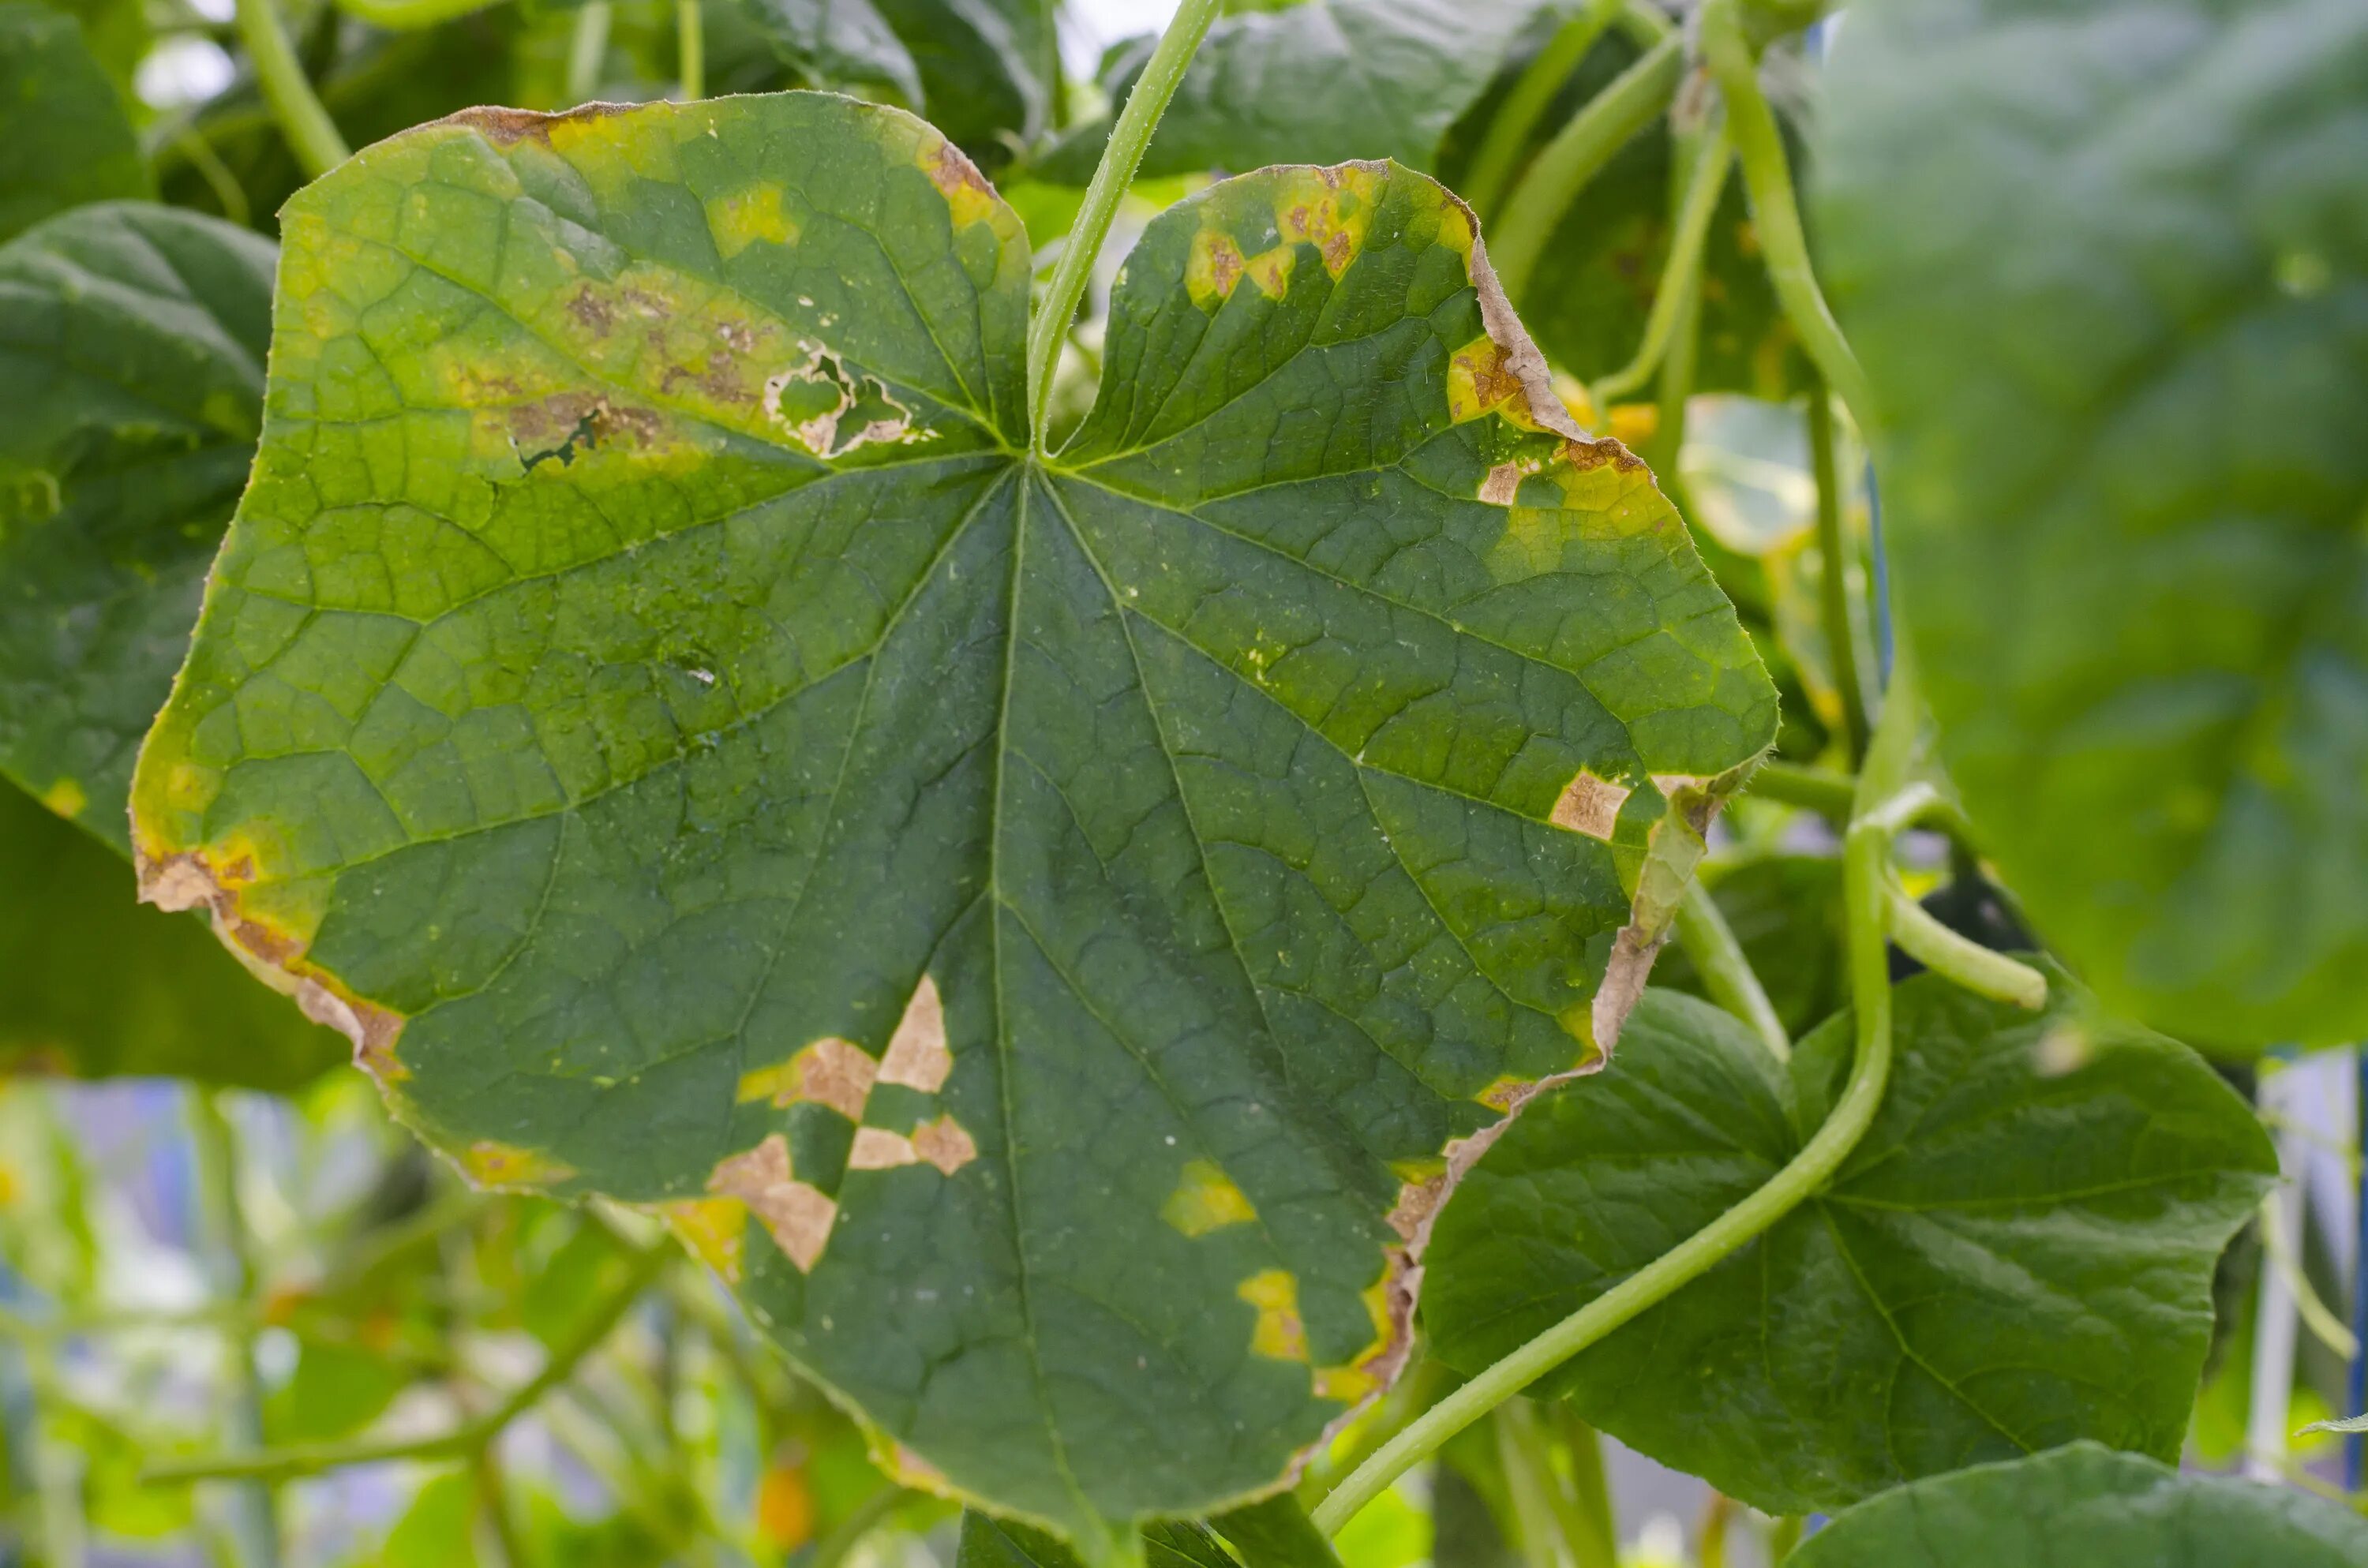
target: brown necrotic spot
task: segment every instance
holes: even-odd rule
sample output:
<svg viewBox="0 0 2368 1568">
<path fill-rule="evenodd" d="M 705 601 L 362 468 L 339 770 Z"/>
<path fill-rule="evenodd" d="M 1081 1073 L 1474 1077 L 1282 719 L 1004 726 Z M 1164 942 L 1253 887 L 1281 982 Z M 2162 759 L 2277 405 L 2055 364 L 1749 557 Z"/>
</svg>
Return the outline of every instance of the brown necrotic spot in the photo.
<svg viewBox="0 0 2368 1568">
<path fill-rule="evenodd" d="M 1613 835 L 1619 815 L 1632 791 L 1626 787 L 1601 778 L 1583 768 L 1574 776 L 1556 801 L 1549 819 L 1554 825 L 1609 843 Z"/>
<path fill-rule="evenodd" d="M 912 410 L 900 402 L 879 378 L 848 370 L 838 353 L 814 342 L 801 340 L 805 359 L 770 376 L 763 382 L 762 407 L 767 417 L 810 454 L 822 459 L 838 458 L 869 443 L 908 444 L 931 439 L 935 432 L 915 426 Z"/>
<path fill-rule="evenodd" d="M 977 1157 L 976 1143 L 950 1114 L 916 1125 L 909 1136 L 871 1126 L 858 1130 L 848 1156 L 848 1170 L 882 1170 L 928 1163 L 949 1176 Z"/>
<path fill-rule="evenodd" d="M 1508 461 L 1495 465 L 1486 475 L 1478 490 L 1478 499 L 1487 504 L 1503 506 L 1510 506 L 1516 498 L 1523 473 L 1519 464 Z"/>
<path fill-rule="evenodd" d="M 529 139 L 550 144 L 555 130 L 578 127 L 643 108 L 643 105 L 595 102 L 582 105 L 563 113 L 546 113 L 496 107 L 480 107 L 464 109 L 435 123 L 465 127 L 476 131 L 496 144 L 506 146 Z"/>
<path fill-rule="evenodd" d="M 956 228 L 966 227 L 991 214 L 995 205 L 995 191 L 972 161 L 953 143 L 940 139 L 933 148 L 924 148 L 920 163 L 933 184 L 946 199 Z"/>
<path fill-rule="evenodd" d="M 749 1071 L 740 1081 L 737 1098 L 741 1104 L 764 1099 L 781 1108 L 801 1102 L 825 1105 L 852 1121 L 860 1121 L 878 1069 L 872 1058 L 853 1043 L 838 1037 L 826 1037 L 803 1048 L 783 1064 Z"/>
<path fill-rule="evenodd" d="M 710 1192 L 739 1199 L 765 1224 L 769 1233 L 801 1272 L 811 1272 L 825 1248 L 837 1209 L 831 1197 L 793 1176 L 786 1136 L 777 1132 L 767 1136 L 756 1148 L 719 1162 L 707 1185 Z"/>
<path fill-rule="evenodd" d="M 935 1094 L 942 1086 L 952 1067 L 940 994 L 933 977 L 924 973 L 903 1014 L 881 1063 L 877 1081 Z"/>
</svg>

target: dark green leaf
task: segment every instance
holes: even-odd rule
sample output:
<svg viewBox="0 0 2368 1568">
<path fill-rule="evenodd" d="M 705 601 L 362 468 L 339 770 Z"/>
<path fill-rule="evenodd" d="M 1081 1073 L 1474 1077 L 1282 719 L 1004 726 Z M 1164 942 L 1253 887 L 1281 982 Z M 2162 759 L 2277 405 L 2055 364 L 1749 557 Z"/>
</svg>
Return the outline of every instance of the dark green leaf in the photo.
<svg viewBox="0 0 2368 1568">
<path fill-rule="evenodd" d="M 2174 1563 L 2215 1568 L 2356 1568 L 2368 1559 L 2368 1523 L 2332 1504 L 2291 1489 L 2242 1481 L 2184 1475 L 2150 1460 L 2082 1442 L 2013 1462 L 1992 1464 L 1918 1482 L 1860 1505 L 1835 1518 L 1788 1559 L 1789 1568 L 2001 1568 L 2008 1564 L 2059 1563 L 2085 1568 L 2158 1568 Z"/>
<path fill-rule="evenodd" d="M 223 951 L 196 917 L 165 915 L 133 903 L 133 878 L 123 858 L 0 780 L 0 888 L 14 890 L 0 907 L 0 1073 L 59 1073 L 76 1076 L 167 1075 L 271 1089 L 293 1089 L 349 1055 L 343 1039 L 306 1022 Z"/>
<path fill-rule="evenodd" d="M 1210 1523 L 1235 1550 L 1248 1568 L 1341 1568 L 1331 1545 L 1292 1493 L 1282 1492 L 1263 1501 L 1218 1515 Z"/>
<path fill-rule="evenodd" d="M 739 0 L 740 6 L 782 61 L 812 85 L 823 86 L 884 85 L 913 106 L 924 102 L 920 76 L 910 52 L 869 0 Z"/>
<path fill-rule="evenodd" d="M 963 1513 L 955 1568 L 1081 1568 L 1078 1558 L 1063 1542 L 1027 1527 L 972 1510 Z M 1143 1530 L 1144 1568 L 1242 1568 L 1207 1525 L 1192 1519 L 1149 1524 Z M 1254 1559 L 1249 1568 L 1259 1568 Z"/>
<path fill-rule="evenodd" d="M 1774 729 L 1765 676 L 1648 473 L 1571 428 L 1488 284 L 1466 212 L 1430 180 L 1379 165 L 1276 171 L 1215 187 L 1151 225 L 1116 290 L 1100 401 L 1073 447 L 1050 464 L 1020 455 L 1029 255 L 1018 220 L 940 135 L 899 110 L 797 94 L 545 118 L 484 110 L 380 143 L 290 203 L 264 446 L 179 687 L 144 750 L 136 791 L 150 897 L 214 906 L 227 933 L 354 1033 L 404 1118 L 487 1180 L 670 1205 L 792 1354 L 957 1489 L 1086 1534 L 1102 1519 L 1190 1514 L 1261 1490 L 1395 1367 L 1405 1335 L 1403 1225 L 1442 1190 L 1446 1146 L 1611 1044 L 1719 794 Z"/>
<path fill-rule="evenodd" d="M 1139 172 L 1142 177 L 1254 168 L 1263 165 L 1392 158 L 1413 169 L 1435 168 L 1443 134 L 1495 76 L 1536 0 L 1310 0 L 1285 9 L 1235 15 L 1213 24 L 1160 123 Z M 1107 140 L 1109 121 L 1078 127 L 1030 170 L 1039 177 L 1082 184 L 1090 175 Z M 1105 85 L 1121 103 L 1149 58 L 1146 49 L 1116 55 L 1122 74 Z"/>
<path fill-rule="evenodd" d="M 256 236 L 195 214 L 140 204 L 105 204 L 63 214 L 0 247 L 0 771 L 120 847 L 124 844 L 124 805 L 134 750 L 165 697 L 195 621 L 202 579 L 246 475 L 259 426 L 273 249 Z"/>
<path fill-rule="evenodd" d="M 1918 1476 L 2085 1437 L 2176 1456 L 2213 1322 L 2209 1285 L 2219 1250 L 2275 1176 L 2274 1153 L 2247 1107 L 2187 1048 L 2100 1018 L 2059 973 L 2049 1010 L 2035 1017 L 1923 976 L 1895 988 L 1897 1065 L 1877 1120 L 1827 1188 L 1748 1247 L 1551 1375 L 1545 1386 L 1623 1442 L 1770 1513 L 1826 1510 Z M 1542 1099 L 1491 1149 L 1442 1214 L 1431 1250 L 1424 1320 L 1451 1366 L 1483 1367 L 1691 1234 L 1774 1175 L 1821 1121 L 1847 1068 L 1851 1024 L 1840 1016 L 1800 1044 L 1789 1076 L 1743 1027 L 1704 1003 L 1651 992 L 1631 1019 L 1613 1071 Z"/>
<path fill-rule="evenodd" d="M 42 4 L 0 3 L 0 241 L 4 241 L 55 212 L 88 202 L 151 195 L 154 187 L 118 88 L 93 57 L 74 17 Z"/>
<path fill-rule="evenodd" d="M 1896 576 L 1951 768 L 1983 837 L 2040 930 L 2116 1006 L 2210 1042 L 2348 1041 L 2368 1025 L 2368 443 L 2359 437 L 2368 392 L 2368 10 L 2352 0 L 1902 0 L 1852 16 L 1834 58 L 1824 209 L 1837 297 L 1875 384 Z"/>
</svg>

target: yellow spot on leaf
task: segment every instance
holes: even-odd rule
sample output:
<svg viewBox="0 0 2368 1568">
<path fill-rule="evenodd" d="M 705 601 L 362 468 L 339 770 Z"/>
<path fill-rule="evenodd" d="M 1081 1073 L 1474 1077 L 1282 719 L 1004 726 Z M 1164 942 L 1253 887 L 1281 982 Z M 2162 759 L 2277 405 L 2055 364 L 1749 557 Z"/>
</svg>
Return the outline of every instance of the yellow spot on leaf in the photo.
<svg viewBox="0 0 2368 1568">
<path fill-rule="evenodd" d="M 494 1141 L 477 1141 L 458 1156 L 458 1162 L 478 1185 L 494 1187 L 534 1187 L 547 1186 L 575 1174 L 574 1169 L 537 1151 L 507 1145 Z"/>
<path fill-rule="evenodd" d="M 933 1094 L 941 1088 L 952 1067 L 940 994 L 933 977 L 924 973 L 898 1024 L 882 1061 L 877 1081 L 905 1086 Z"/>
<path fill-rule="evenodd" d="M 1262 295 L 1269 299 L 1280 300 L 1287 293 L 1297 254 L 1294 246 L 1282 244 L 1247 259 L 1245 265 L 1247 277 Z"/>
<path fill-rule="evenodd" d="M 741 1199 L 763 1222 L 783 1252 L 802 1272 L 810 1272 L 824 1252 L 836 1217 L 836 1201 L 817 1188 L 793 1177 L 787 1139 L 779 1132 L 768 1135 L 755 1148 L 719 1162 L 707 1184 L 709 1191 Z"/>
<path fill-rule="evenodd" d="M 40 796 L 40 802 L 55 814 L 71 819 L 78 816 L 88 803 L 86 794 L 77 781 L 70 778 L 61 778 Z"/>
<path fill-rule="evenodd" d="M 1206 310 L 1228 298 L 1246 269 L 1244 258 L 1232 236 L 1220 230 L 1203 229 L 1195 233 L 1188 258 L 1186 275 L 1188 292 L 1195 306 Z"/>
<path fill-rule="evenodd" d="M 732 1197 L 673 1201 L 655 1205 L 656 1211 L 687 1248 L 727 1281 L 736 1283 L 741 1278 L 744 1231 L 749 1210 L 744 1202 Z"/>
<path fill-rule="evenodd" d="M 1253 1221 L 1258 1215 L 1247 1195 L 1212 1162 L 1195 1158 L 1185 1165 L 1178 1184 L 1161 1207 L 1161 1217 L 1169 1225 L 1189 1237 L 1198 1237 L 1227 1226 Z"/>
<path fill-rule="evenodd" d="M 1475 1096 L 1478 1102 L 1500 1112 L 1509 1112 L 1533 1086 L 1535 1081 L 1510 1075 L 1504 1075 L 1492 1082 Z"/>
<path fill-rule="evenodd" d="M 1273 1358 L 1306 1362 L 1307 1353 L 1304 1332 L 1298 1308 L 1295 1277 L 1285 1269 L 1267 1269 L 1248 1278 L 1237 1289 L 1237 1297 L 1255 1307 L 1258 1314 L 1250 1346 L 1255 1354 Z"/>
<path fill-rule="evenodd" d="M 1330 276 L 1338 279 L 1360 250 L 1383 176 L 1379 167 L 1351 164 L 1322 168 L 1288 168 L 1277 171 L 1275 210 L 1277 226 L 1285 242 L 1310 244 L 1317 249 Z"/>
<path fill-rule="evenodd" d="M 1451 419 L 1459 424 L 1498 411 L 1521 429 L 1536 428 L 1529 417 L 1525 390 L 1497 344 L 1485 335 L 1455 351 L 1451 358 L 1448 373 L 1448 398 Z"/>
<path fill-rule="evenodd" d="M 789 1062 L 746 1073 L 740 1081 L 736 1096 L 739 1104 L 768 1099 L 776 1107 L 785 1108 L 800 1102 L 825 1105 L 852 1121 L 860 1121 L 878 1069 L 873 1060 L 856 1044 L 837 1037 L 825 1037 L 802 1049 Z"/>
<path fill-rule="evenodd" d="M 1383 1376 L 1382 1363 L 1401 1348 L 1401 1333 L 1393 1321 L 1390 1299 L 1392 1272 L 1386 1267 L 1382 1277 L 1360 1294 L 1373 1327 L 1375 1338 L 1370 1346 L 1349 1363 L 1316 1369 L 1313 1380 L 1315 1395 L 1353 1404 L 1379 1387 Z"/>
<path fill-rule="evenodd" d="M 1611 840 L 1621 811 L 1632 790 L 1627 787 L 1602 779 L 1583 767 L 1573 777 L 1554 804 L 1549 820 L 1554 825 L 1606 842 Z"/>
<path fill-rule="evenodd" d="M 774 182 L 761 181 L 744 190 L 709 198 L 704 206 L 711 233 L 722 256 L 728 259 L 759 240 L 783 245 L 795 244 L 799 231 L 796 222 L 781 210 L 782 187 Z"/>
<path fill-rule="evenodd" d="M 920 148 L 918 163 L 948 202 L 955 228 L 966 228 L 990 216 L 996 207 L 994 190 L 971 161 L 953 143 L 941 140 Z"/>
</svg>

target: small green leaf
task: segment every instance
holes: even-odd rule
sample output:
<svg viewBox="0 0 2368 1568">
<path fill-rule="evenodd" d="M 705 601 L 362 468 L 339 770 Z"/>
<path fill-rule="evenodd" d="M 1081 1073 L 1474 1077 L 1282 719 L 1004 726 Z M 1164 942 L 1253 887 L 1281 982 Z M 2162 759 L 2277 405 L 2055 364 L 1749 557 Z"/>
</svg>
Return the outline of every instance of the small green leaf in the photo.
<svg viewBox="0 0 2368 1568">
<path fill-rule="evenodd" d="M 0 246 L 0 773 L 121 848 L 132 756 L 185 653 L 206 572 L 248 471 L 260 422 L 273 249 L 256 236 L 189 212 L 140 204 L 101 204 L 63 214 Z"/>
<path fill-rule="evenodd" d="M 1952 772 L 1988 849 L 2044 933 L 2112 1005 L 2209 1044 L 2335 1043 L 2368 1028 L 2368 444 L 2359 437 L 2368 385 L 2368 12 L 2351 0 L 1902 0 L 1852 16 L 1832 60 L 1823 214 L 1836 297 L 1878 393 L 1887 523 L 1904 606 Z"/>
<path fill-rule="evenodd" d="M 0 242 L 54 213 L 84 203 L 153 195 L 153 183 L 118 88 L 92 56 L 76 19 L 47 6 L 13 2 L 0 5 Z"/>
<path fill-rule="evenodd" d="M 1998 1568 L 2007 1564 L 2060 1563 L 2086 1568 L 2157 1568 L 2169 1563 L 2288 1568 L 2354 1568 L 2368 1558 L 2368 1523 L 2333 1504 L 2293 1489 L 2235 1480 L 2185 1475 L 2151 1460 L 2083 1441 L 2016 1461 L 1986 1465 L 1915 1483 L 1870 1500 L 1838 1516 L 1787 1560 L 1789 1568 Z"/>
<path fill-rule="evenodd" d="M 2177 1454 L 2213 1321 L 2209 1281 L 2221 1247 L 2275 1177 L 2274 1153 L 2246 1105 L 2184 1046 L 2096 1017 L 2069 980 L 2054 972 L 2051 1007 L 2038 1017 L 1921 976 L 1895 988 L 1897 1067 L 1876 1122 L 1827 1189 L 1716 1268 L 1552 1374 L 1543 1384 L 1625 1443 L 1770 1513 L 1827 1510 L 1916 1477 L 2088 1436 L 2168 1457 Z M 1476 1369 L 1554 1323 L 1708 1222 L 1774 1175 L 1822 1120 L 1847 1069 L 1851 1027 L 1843 1014 L 1799 1044 L 1789 1076 L 1743 1027 L 1706 1004 L 1652 992 L 1631 1019 L 1615 1072 L 1541 1100 L 1496 1143 L 1441 1216 L 1430 1254 L 1424 1321 L 1450 1365 Z"/>
<path fill-rule="evenodd" d="M 1331 1545 L 1292 1494 L 1284 1491 L 1260 1502 L 1215 1516 L 1210 1522 L 1214 1530 L 1234 1547 L 1248 1568 L 1341 1568 Z"/>
<path fill-rule="evenodd" d="M 1388 158 L 1419 171 L 1436 168 L 1444 133 L 1493 80 L 1523 25 L 1536 9 L 1533 0 L 1305 0 L 1305 4 L 1222 17 L 1212 25 L 1164 116 L 1139 172 L 1143 178 L 1212 171 L 1239 171 L 1274 164 Z M 1083 184 L 1098 162 L 1110 129 L 1107 119 L 1075 129 L 1030 168 L 1037 177 Z M 1149 57 L 1146 48 L 1111 54 L 1119 74 L 1104 85 L 1121 105 Z"/>
<path fill-rule="evenodd" d="M 222 931 L 352 1033 L 403 1117 L 484 1180 L 667 1206 L 794 1357 L 868 1415 L 904 1472 L 1094 1539 L 1107 1520 L 1194 1514 L 1268 1489 L 1403 1357 L 1411 1229 L 1445 1187 L 1448 1147 L 1611 1047 L 1719 799 L 1774 731 L 1773 693 L 1675 514 L 1624 450 L 1579 437 L 1498 300 L 1466 211 L 1429 178 L 1379 164 L 1272 171 L 1218 185 L 1151 224 L 1115 288 L 1100 400 L 1053 461 L 1025 456 L 1023 346 L 1030 264 L 1019 222 L 940 134 L 903 112 L 808 93 L 544 117 L 482 110 L 379 143 L 289 205 L 264 444 L 181 680 L 141 756 L 136 836 L 153 900 L 213 907 Z"/>
</svg>

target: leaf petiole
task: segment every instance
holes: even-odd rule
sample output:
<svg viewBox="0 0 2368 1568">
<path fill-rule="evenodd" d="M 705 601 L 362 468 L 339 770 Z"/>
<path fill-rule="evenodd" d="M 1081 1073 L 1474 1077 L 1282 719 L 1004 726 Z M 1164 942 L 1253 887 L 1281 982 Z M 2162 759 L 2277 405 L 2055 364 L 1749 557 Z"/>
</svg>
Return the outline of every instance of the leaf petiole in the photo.
<svg viewBox="0 0 2368 1568">
<path fill-rule="evenodd" d="M 297 161 L 309 177 L 316 177 L 349 157 L 349 151 L 309 81 L 274 0 L 236 0 L 235 14 L 239 32 L 255 69 L 262 94 Z"/>
<path fill-rule="evenodd" d="M 1711 894 L 1698 876 L 1690 881 L 1679 906 L 1675 922 L 1676 933 L 1713 1001 L 1751 1027 L 1779 1062 L 1790 1060 L 1790 1038 L 1748 959 Z"/>
<path fill-rule="evenodd" d="M 677 0 L 677 41 L 680 98 L 688 103 L 705 97 L 703 21 L 700 0 Z"/>
<path fill-rule="evenodd" d="M 1698 281 L 1711 225 L 1725 185 L 1732 156 L 1732 144 L 1722 125 L 1705 130 L 1682 197 L 1678 222 L 1639 347 L 1629 363 L 1603 378 L 1588 392 L 1599 412 L 1643 387 L 1661 363 Z"/>
<path fill-rule="evenodd" d="M 1031 452 L 1045 455 L 1052 386 L 1059 355 L 1116 213 L 1150 144 L 1158 121 L 1179 85 L 1187 67 L 1220 9 L 1220 0 L 1183 0 L 1121 111 L 1039 306 L 1030 324 L 1027 345 L 1027 377 Z"/>
<path fill-rule="evenodd" d="M 2035 1011 L 2044 1006 L 2049 988 L 2044 975 L 2030 966 L 1975 943 L 1941 923 L 1896 883 L 1888 888 L 1892 937 L 1903 950 L 1932 971 L 1974 994 Z"/>
<path fill-rule="evenodd" d="M 1494 213 L 1535 126 L 1554 97 L 1602 35 L 1627 7 L 1627 0 L 1593 0 L 1567 18 L 1525 69 L 1495 117 L 1463 183 L 1463 199 L 1485 219 Z"/>
</svg>

